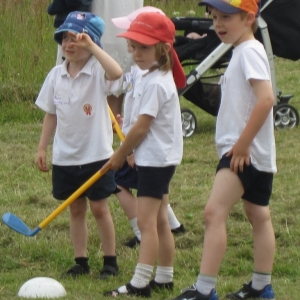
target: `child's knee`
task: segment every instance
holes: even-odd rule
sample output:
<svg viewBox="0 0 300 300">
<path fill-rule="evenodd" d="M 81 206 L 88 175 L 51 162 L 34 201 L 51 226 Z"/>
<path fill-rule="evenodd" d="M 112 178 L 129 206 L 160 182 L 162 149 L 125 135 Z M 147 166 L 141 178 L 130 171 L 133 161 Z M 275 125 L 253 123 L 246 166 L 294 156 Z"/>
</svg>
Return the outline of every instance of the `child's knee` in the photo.
<svg viewBox="0 0 300 300">
<path fill-rule="evenodd" d="M 91 200 L 90 205 L 91 211 L 95 219 L 99 219 L 104 217 L 108 215 L 110 215 L 110 211 L 108 205 L 106 201 L 104 201 L 100 200 L 102 201 L 92 202 Z"/>
</svg>

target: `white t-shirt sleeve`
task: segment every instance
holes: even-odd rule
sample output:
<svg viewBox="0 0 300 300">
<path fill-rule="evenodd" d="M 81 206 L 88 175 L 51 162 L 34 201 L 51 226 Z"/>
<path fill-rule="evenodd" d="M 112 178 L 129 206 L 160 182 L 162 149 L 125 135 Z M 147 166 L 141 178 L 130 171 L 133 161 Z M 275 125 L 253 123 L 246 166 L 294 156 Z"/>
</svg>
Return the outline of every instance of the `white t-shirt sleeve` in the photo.
<svg viewBox="0 0 300 300">
<path fill-rule="evenodd" d="M 105 79 L 105 85 L 106 93 L 110 94 L 115 93 L 121 89 L 123 85 L 123 75 L 118 79 L 113 81 Z"/>
<path fill-rule="evenodd" d="M 54 76 L 55 71 L 56 70 L 52 69 L 47 76 L 40 91 L 37 99 L 35 103 L 37 106 L 47 113 L 54 114 L 56 114 L 56 107 L 54 103 L 54 82 L 55 74 Z"/>
<path fill-rule="evenodd" d="M 270 80 L 270 74 L 268 62 L 265 56 L 255 48 L 251 47 L 245 49 L 244 50 L 241 54 L 241 67 L 245 75 L 246 80 L 249 81 L 250 79 L 265 80 Z"/>
</svg>

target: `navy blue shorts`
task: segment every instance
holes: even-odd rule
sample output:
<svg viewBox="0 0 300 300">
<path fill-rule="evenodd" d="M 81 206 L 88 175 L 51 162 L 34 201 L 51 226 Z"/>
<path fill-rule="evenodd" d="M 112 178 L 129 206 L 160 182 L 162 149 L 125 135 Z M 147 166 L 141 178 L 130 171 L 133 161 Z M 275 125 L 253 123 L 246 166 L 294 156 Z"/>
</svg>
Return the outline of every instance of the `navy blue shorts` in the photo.
<svg viewBox="0 0 300 300">
<path fill-rule="evenodd" d="M 65 200 L 75 192 L 79 188 L 98 171 L 102 168 L 101 167 L 109 160 L 104 160 L 96 162 L 83 165 L 71 166 L 63 166 L 53 165 L 52 175 L 53 191 L 53 195 L 55 199 L 61 200 Z M 92 201 L 104 199 L 108 197 L 112 194 L 116 192 L 116 184 L 114 180 L 114 172 L 111 170 L 109 170 L 98 180 L 89 188 L 84 192 L 82 196 L 86 196 L 90 200 Z"/>
<path fill-rule="evenodd" d="M 138 178 L 139 176 L 137 196 L 140 197 L 150 197 L 163 200 L 163 195 L 169 193 L 169 184 L 175 172 L 176 166 L 158 167 L 144 167 L 138 166 Z"/>
<path fill-rule="evenodd" d="M 273 177 L 273 173 L 269 173 L 257 170 L 251 163 L 250 166 L 244 165 L 244 169 L 243 172 L 238 171 L 238 176 L 241 181 L 244 188 L 244 193 L 242 197 L 243 200 L 246 200 L 256 205 L 265 206 L 269 205 L 269 201 L 271 196 L 272 191 Z M 221 158 L 217 167 L 217 171 L 223 168 L 230 168 L 231 157 L 226 157 L 226 154 Z"/>
<path fill-rule="evenodd" d="M 126 161 L 122 168 L 115 172 L 115 181 L 117 185 L 125 188 L 132 189 L 138 189 L 138 173 L 136 167 L 136 166 L 133 168 L 129 166 L 127 162 Z"/>
</svg>

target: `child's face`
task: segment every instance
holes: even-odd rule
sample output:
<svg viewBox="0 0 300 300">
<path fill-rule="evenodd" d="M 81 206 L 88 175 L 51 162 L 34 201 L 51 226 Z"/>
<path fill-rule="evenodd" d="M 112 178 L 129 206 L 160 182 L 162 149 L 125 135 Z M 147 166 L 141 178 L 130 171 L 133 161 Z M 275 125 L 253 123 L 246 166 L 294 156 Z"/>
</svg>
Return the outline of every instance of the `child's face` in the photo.
<svg viewBox="0 0 300 300">
<path fill-rule="evenodd" d="M 156 64 L 155 45 L 153 45 L 149 46 L 141 44 L 132 40 L 129 40 L 129 43 L 130 51 L 136 64 L 138 65 L 140 69 L 144 70 L 148 70 Z"/>
<path fill-rule="evenodd" d="M 68 32 L 64 32 L 63 34 L 62 41 L 62 49 L 65 55 L 67 61 L 72 62 L 77 62 L 87 60 L 91 55 L 90 51 L 89 51 L 85 49 L 71 44 L 73 41 L 74 43 L 74 37 L 69 34 Z"/>
<path fill-rule="evenodd" d="M 231 44 L 235 47 L 241 43 L 247 40 L 254 38 L 251 26 L 253 22 L 252 18 L 254 17 L 249 14 L 243 18 L 241 13 L 229 14 L 224 13 L 214 8 L 211 9 L 214 26 L 215 31 L 221 40 L 223 42 L 227 44 Z"/>
</svg>

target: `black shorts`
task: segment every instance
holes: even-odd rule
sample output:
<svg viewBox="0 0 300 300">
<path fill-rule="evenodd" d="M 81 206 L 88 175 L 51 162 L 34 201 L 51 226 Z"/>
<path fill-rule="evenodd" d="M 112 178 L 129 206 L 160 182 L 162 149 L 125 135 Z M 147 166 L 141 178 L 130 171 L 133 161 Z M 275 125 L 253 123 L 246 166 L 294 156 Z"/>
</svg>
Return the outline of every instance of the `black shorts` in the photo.
<svg viewBox="0 0 300 300">
<path fill-rule="evenodd" d="M 271 196 L 272 191 L 273 177 L 273 173 L 269 173 L 257 170 L 251 163 L 250 166 L 244 165 L 244 169 L 243 172 L 238 171 L 238 176 L 241 181 L 244 188 L 244 193 L 242 197 L 243 200 L 246 200 L 256 205 L 265 206 L 269 205 L 269 201 Z M 231 157 L 226 157 L 226 154 L 221 158 L 217 167 L 217 171 L 223 168 L 230 168 Z"/>
<path fill-rule="evenodd" d="M 138 179 L 139 177 L 137 196 L 140 197 L 150 197 L 162 200 L 164 194 L 169 194 L 169 184 L 174 173 L 175 173 L 176 166 L 158 167 L 144 167 L 138 166 Z"/>
<path fill-rule="evenodd" d="M 133 168 L 129 166 L 127 162 L 126 161 L 122 168 L 115 172 L 115 181 L 118 186 L 124 187 L 130 189 L 138 189 L 138 173 L 136 167 Z"/>
<path fill-rule="evenodd" d="M 77 190 L 98 171 L 102 168 L 101 167 L 109 160 L 104 160 L 83 165 L 71 166 L 63 166 L 53 165 L 52 177 L 53 189 L 53 195 L 55 199 L 62 200 L 66 200 L 70 196 Z M 116 192 L 116 184 L 114 180 L 114 172 L 111 170 L 109 170 L 89 188 L 81 195 L 88 197 L 92 201 L 104 199 L 110 196 L 111 194 Z"/>
</svg>

